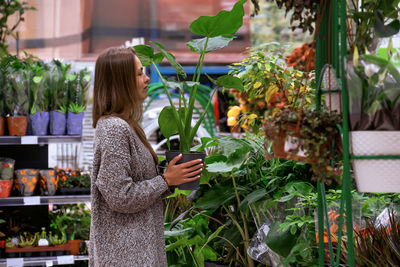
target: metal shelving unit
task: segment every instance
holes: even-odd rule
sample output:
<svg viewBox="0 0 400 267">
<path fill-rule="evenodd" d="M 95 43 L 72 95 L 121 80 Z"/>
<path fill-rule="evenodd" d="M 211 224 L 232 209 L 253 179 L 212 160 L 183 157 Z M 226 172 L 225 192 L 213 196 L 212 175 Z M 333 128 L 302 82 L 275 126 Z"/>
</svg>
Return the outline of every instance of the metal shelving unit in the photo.
<svg viewBox="0 0 400 267">
<path fill-rule="evenodd" d="M 89 259 L 88 255 L 68 255 L 66 256 L 41 257 L 32 257 L 18 258 L 14 258 L 0 259 L 0 267 L 15 266 L 15 267 L 22 266 L 48 266 L 59 265 L 74 264 L 76 260 L 77 261 L 82 261 L 87 260 Z"/>
<path fill-rule="evenodd" d="M 51 143 L 72 143 L 81 142 L 81 135 L 56 136 L 51 135 L 49 136 L 31 136 L 27 135 L 29 136 L 0 136 L 0 145 L 43 145 Z"/>
<path fill-rule="evenodd" d="M 0 207 L 23 206 L 45 205 L 54 204 L 60 205 L 63 204 L 77 204 L 81 203 L 90 202 L 90 195 L 57 195 L 55 196 L 40 196 L 20 197 L 16 197 L 0 198 Z"/>
<path fill-rule="evenodd" d="M 0 156 L 8 156 L 16 159 L 16 168 L 48 168 L 48 145 L 59 143 L 78 143 L 82 141 L 82 135 L 44 136 L 31 136 L 0 136 Z M 32 209 L 47 210 L 46 205 L 55 204 L 59 205 L 85 203 L 90 202 L 90 195 L 58 195 L 54 196 L 42 196 L 16 197 L 0 198 L 0 207 L 10 210 L 10 207 L 20 207 L 31 206 L 27 209 Z M 67 255 L 65 256 L 33 257 L 5 258 L 0 258 L 0 267 L 4 267 L 13 266 L 17 267 L 22 266 L 47 266 L 73 264 L 77 261 L 84 261 L 90 258 L 86 255 Z"/>
</svg>

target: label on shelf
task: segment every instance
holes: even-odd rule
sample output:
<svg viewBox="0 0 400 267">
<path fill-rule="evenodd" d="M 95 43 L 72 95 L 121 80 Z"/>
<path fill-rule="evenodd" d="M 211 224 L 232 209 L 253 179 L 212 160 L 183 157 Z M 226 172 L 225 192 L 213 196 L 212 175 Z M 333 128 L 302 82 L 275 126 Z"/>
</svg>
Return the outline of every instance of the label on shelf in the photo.
<svg viewBox="0 0 400 267">
<path fill-rule="evenodd" d="M 50 267 L 53 266 L 53 261 L 51 260 L 47 260 L 46 263 L 46 267 Z"/>
<path fill-rule="evenodd" d="M 6 261 L 6 266 L 9 267 L 22 267 L 24 264 L 24 259 L 22 258 L 7 258 Z"/>
<path fill-rule="evenodd" d="M 40 205 L 40 196 L 33 196 L 31 197 L 24 197 L 23 199 L 24 201 L 24 205 Z"/>
<path fill-rule="evenodd" d="M 34 145 L 38 144 L 38 137 L 36 136 L 21 136 L 21 144 L 32 144 Z"/>
<path fill-rule="evenodd" d="M 66 256 L 57 256 L 57 262 L 59 265 L 66 264 L 74 264 L 74 257 L 73 255 L 70 255 Z"/>
</svg>

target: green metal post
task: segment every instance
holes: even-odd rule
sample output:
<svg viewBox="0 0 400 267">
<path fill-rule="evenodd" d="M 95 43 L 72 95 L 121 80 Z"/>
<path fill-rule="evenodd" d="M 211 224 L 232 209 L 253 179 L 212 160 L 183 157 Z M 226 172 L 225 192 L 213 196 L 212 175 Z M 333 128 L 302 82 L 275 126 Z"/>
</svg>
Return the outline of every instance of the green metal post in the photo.
<svg viewBox="0 0 400 267">
<path fill-rule="evenodd" d="M 325 10 L 317 33 L 316 40 L 316 53 L 315 64 L 316 80 L 318 81 L 322 75 L 322 71 L 323 67 L 328 61 L 328 29 L 329 24 L 328 17 L 330 1 L 331 0 L 327 0 Z M 319 181 L 317 184 L 317 194 L 318 230 L 318 263 L 319 267 L 325 266 L 325 258 L 324 235 L 324 199 L 323 194 L 325 194 L 324 186 Z M 321 89 L 319 85 L 316 95 L 316 106 L 317 110 L 320 110 L 321 104 Z M 321 5 L 317 9 L 322 10 L 325 6 Z"/>
<path fill-rule="evenodd" d="M 340 75 L 342 87 L 342 115 L 343 129 L 342 133 L 343 155 L 343 195 L 345 198 L 347 234 L 347 238 L 348 266 L 353 267 L 355 266 L 354 243 L 353 234 L 352 211 L 352 197 L 351 193 L 350 170 L 349 136 L 349 117 L 348 102 L 349 98 L 346 85 L 345 68 L 344 64 L 347 53 L 347 44 L 346 39 L 347 35 L 346 28 L 346 0 L 340 0 L 340 34 L 341 32 L 340 39 L 341 43 L 340 48 L 341 55 L 340 56 Z"/>
</svg>

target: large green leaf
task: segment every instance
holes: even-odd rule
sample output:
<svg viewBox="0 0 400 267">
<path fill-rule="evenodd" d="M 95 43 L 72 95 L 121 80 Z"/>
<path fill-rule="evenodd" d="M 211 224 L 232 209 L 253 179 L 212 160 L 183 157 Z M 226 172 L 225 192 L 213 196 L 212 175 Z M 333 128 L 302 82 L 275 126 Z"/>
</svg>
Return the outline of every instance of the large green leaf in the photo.
<svg viewBox="0 0 400 267">
<path fill-rule="evenodd" d="M 219 139 L 218 141 L 218 145 L 221 151 L 222 155 L 226 156 L 228 158 L 237 150 L 243 147 L 243 144 L 237 140 L 235 139 Z"/>
<path fill-rule="evenodd" d="M 160 52 L 156 54 L 154 54 L 154 50 L 152 47 L 145 45 L 135 45 L 134 48 L 137 56 L 141 62 L 144 67 L 148 66 L 152 64 L 158 64 L 163 60 L 164 56 L 164 54 Z"/>
<path fill-rule="evenodd" d="M 209 190 L 205 193 L 203 197 L 196 202 L 195 208 L 202 209 L 215 209 L 228 202 L 235 198 L 235 191 L 233 187 L 232 186 L 220 185 L 221 184 L 213 186 L 210 190 Z"/>
<path fill-rule="evenodd" d="M 225 162 L 213 162 L 215 163 L 207 164 L 207 171 L 213 173 L 225 173 L 233 171 L 235 169 L 239 169 L 242 164 L 242 162 L 231 163 Z"/>
<path fill-rule="evenodd" d="M 144 67 L 151 65 L 152 61 L 152 59 L 154 56 L 154 51 L 152 47 L 145 45 L 135 45 L 134 48 L 137 56 L 141 62 Z"/>
<path fill-rule="evenodd" d="M 248 205 L 257 201 L 261 199 L 267 195 L 267 192 L 265 188 L 261 188 L 251 193 L 244 198 L 241 203 L 239 208 L 242 210 L 244 210 L 247 206 Z"/>
<path fill-rule="evenodd" d="M 220 11 L 217 15 L 213 16 L 201 16 L 190 25 L 190 29 L 192 33 L 200 35 L 207 37 L 214 37 L 222 35 L 231 35 L 235 33 L 241 27 L 243 22 L 244 11 L 243 4 L 248 0 L 239 0 L 234 6 L 231 11 L 225 11 L 227 10 Z"/>
<path fill-rule="evenodd" d="M 185 87 L 192 87 L 197 84 L 197 85 L 201 84 L 199 82 L 195 82 L 189 81 L 180 82 L 163 79 L 163 83 L 169 88 L 174 89 L 180 88 L 178 89 L 184 90 Z"/>
<path fill-rule="evenodd" d="M 291 234 L 290 230 L 288 229 L 282 232 L 278 230 L 281 223 L 282 222 L 276 221 L 271 224 L 270 229 L 266 237 L 266 243 L 270 249 L 277 253 L 281 256 L 286 258 L 289 254 L 294 245 L 295 245 L 300 234 L 300 231 L 296 231 L 296 233 L 295 234 Z"/>
<path fill-rule="evenodd" d="M 154 41 L 151 41 L 151 44 L 152 43 L 157 46 L 157 47 L 166 58 L 173 68 L 174 68 L 178 75 L 179 75 L 186 79 L 187 76 L 182 66 L 178 63 L 173 55 L 165 50 L 165 48 L 160 44 Z"/>
<path fill-rule="evenodd" d="M 380 9 L 375 14 L 375 23 L 374 28 L 376 36 L 380 38 L 384 38 L 392 36 L 398 33 L 400 29 L 400 22 L 397 18 L 389 23 L 390 24 L 385 25 L 382 16 Z"/>
<path fill-rule="evenodd" d="M 166 139 L 173 135 L 178 133 L 178 128 L 177 123 L 174 118 L 172 107 L 166 105 L 160 113 L 158 120 L 160 130 Z"/>
<path fill-rule="evenodd" d="M 244 87 L 241 79 L 240 78 L 229 75 L 223 75 L 225 76 L 220 76 L 217 80 L 217 85 L 226 88 L 232 88 L 240 91 L 241 92 L 245 91 L 244 90 Z"/>
<path fill-rule="evenodd" d="M 362 55 L 363 59 L 364 59 L 368 62 L 376 65 L 380 67 L 381 68 L 386 68 L 390 74 L 391 74 L 398 84 L 400 84 L 400 74 L 395 65 L 390 61 L 386 59 L 376 56 L 368 54 L 369 55 L 365 54 L 366 55 Z"/>
<path fill-rule="evenodd" d="M 189 48 L 194 52 L 201 54 L 203 51 L 206 53 L 226 47 L 234 38 L 233 36 L 216 36 L 218 37 L 213 37 L 211 38 L 205 37 L 200 39 L 195 39 L 190 41 L 186 43 Z M 207 45 L 206 49 L 204 50 L 206 39 L 208 38 Z"/>
<path fill-rule="evenodd" d="M 169 237 L 173 237 L 187 235 L 187 231 L 188 232 L 192 230 L 192 228 L 184 228 L 186 229 L 176 230 L 166 230 L 164 231 L 164 235 L 167 239 Z"/>
</svg>

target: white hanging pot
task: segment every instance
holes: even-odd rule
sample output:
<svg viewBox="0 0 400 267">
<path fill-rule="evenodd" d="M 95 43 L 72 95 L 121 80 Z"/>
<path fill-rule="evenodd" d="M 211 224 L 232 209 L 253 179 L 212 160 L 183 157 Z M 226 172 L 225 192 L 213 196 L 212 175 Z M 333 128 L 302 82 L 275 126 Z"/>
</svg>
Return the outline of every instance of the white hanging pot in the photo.
<svg viewBox="0 0 400 267">
<path fill-rule="evenodd" d="M 322 82 L 323 80 L 322 89 L 326 91 L 325 92 L 324 99 L 325 97 L 325 104 L 328 109 L 340 113 L 341 109 L 341 98 L 340 89 L 333 67 L 330 65 L 326 64 L 323 69 L 323 75 Z"/>
<path fill-rule="evenodd" d="M 352 164 L 357 186 L 359 192 L 371 192 L 394 193 L 400 193 L 400 159 L 358 159 L 352 160 Z M 400 155 L 400 131 L 350 131 L 350 149 L 352 155 L 357 156 L 371 156 L 394 155 Z"/>
</svg>

